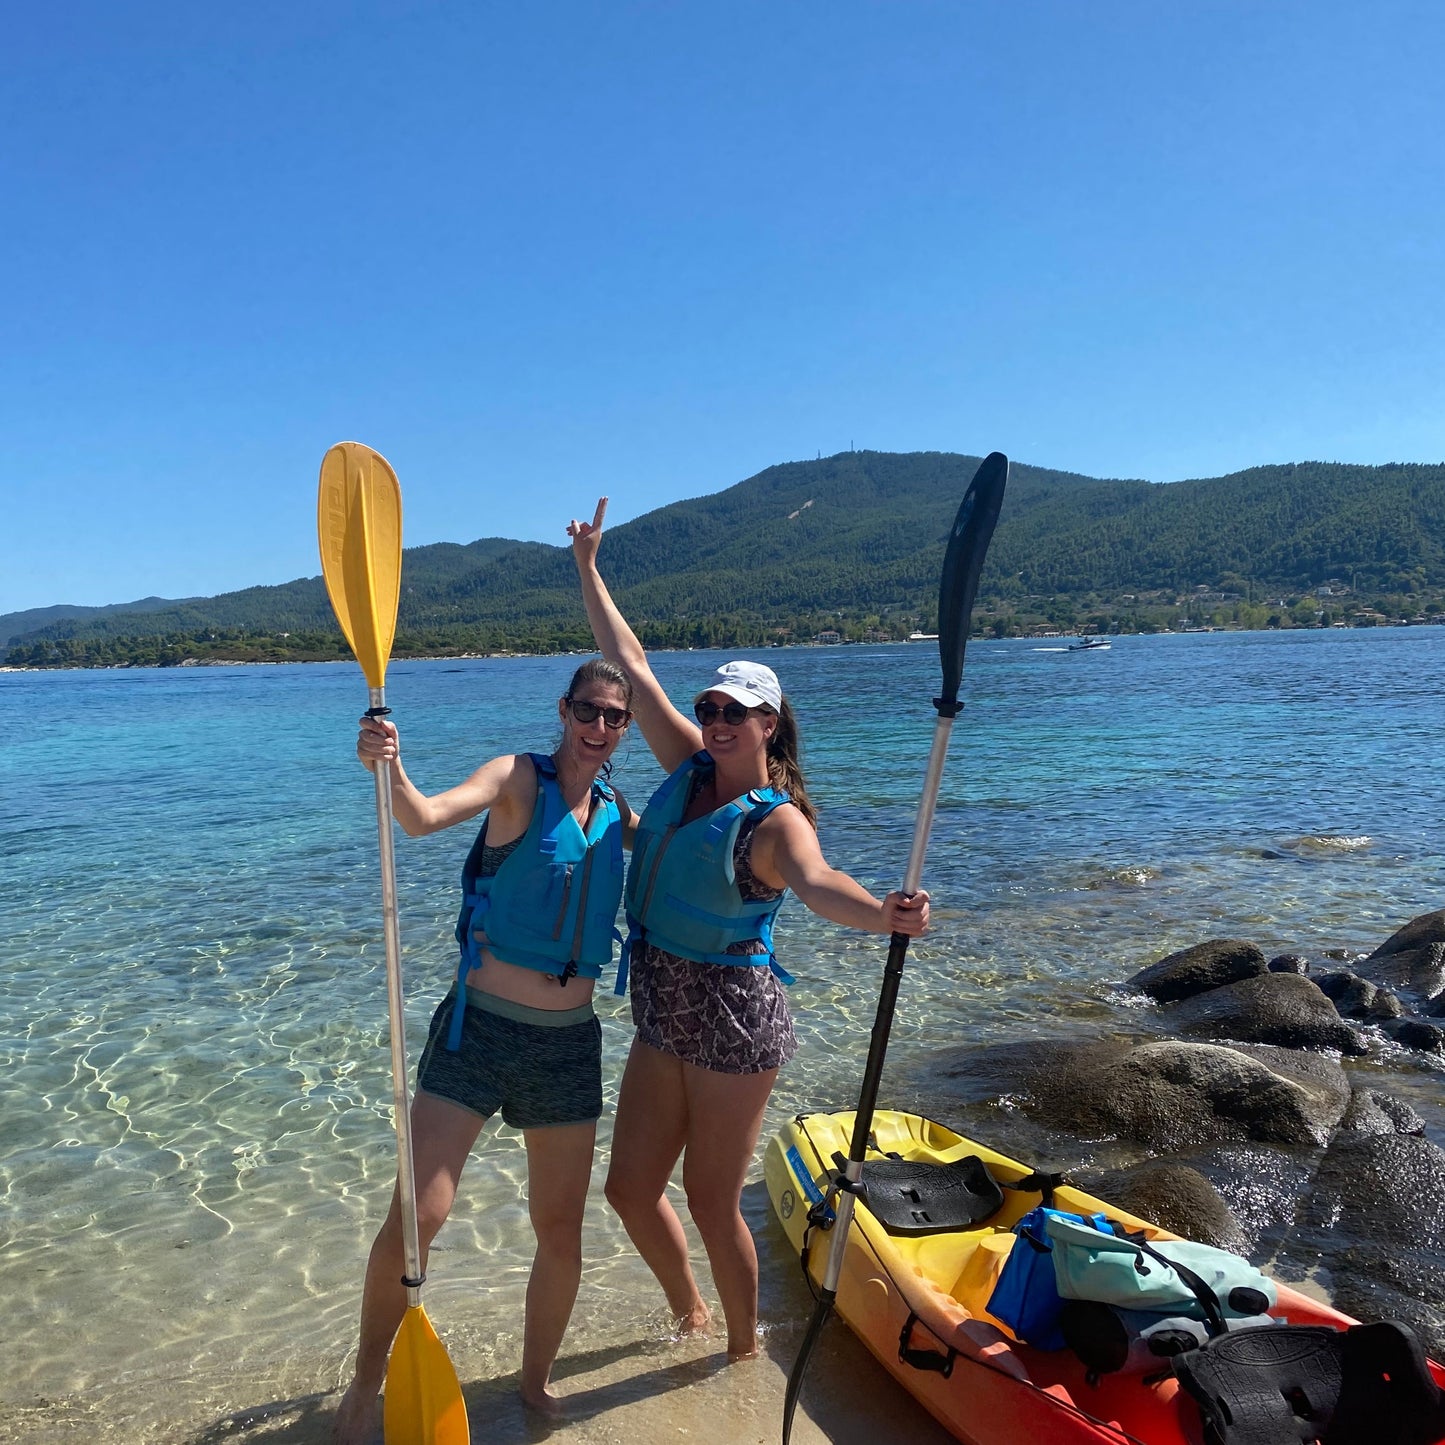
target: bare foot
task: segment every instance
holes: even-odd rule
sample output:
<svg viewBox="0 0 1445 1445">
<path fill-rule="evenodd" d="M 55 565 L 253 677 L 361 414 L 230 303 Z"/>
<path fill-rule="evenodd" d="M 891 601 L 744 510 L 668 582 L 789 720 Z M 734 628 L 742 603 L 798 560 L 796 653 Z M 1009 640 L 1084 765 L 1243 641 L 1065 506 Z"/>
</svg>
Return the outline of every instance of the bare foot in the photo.
<svg viewBox="0 0 1445 1445">
<path fill-rule="evenodd" d="M 519 1386 L 519 1394 L 525 1407 L 550 1418 L 560 1417 L 564 1413 L 561 1400 L 554 1394 L 550 1385 L 544 1385 L 536 1389 L 523 1385 Z"/>
<path fill-rule="evenodd" d="M 336 1445 L 371 1445 L 381 1437 L 381 1414 L 379 1392 L 376 1388 L 368 1388 L 355 1378 L 341 1399 L 333 1425 L 333 1439 Z"/>
<path fill-rule="evenodd" d="M 741 1361 L 758 1358 L 761 1352 L 759 1341 L 762 1328 L 755 1326 L 751 1334 L 743 1336 L 736 1342 L 730 1334 L 728 1342 L 727 1359 L 729 1364 Z"/>
<path fill-rule="evenodd" d="M 699 1300 L 691 1309 L 679 1316 L 674 1322 L 674 1331 L 679 1338 L 707 1334 L 711 1323 L 711 1313 L 707 1305 Z"/>
</svg>

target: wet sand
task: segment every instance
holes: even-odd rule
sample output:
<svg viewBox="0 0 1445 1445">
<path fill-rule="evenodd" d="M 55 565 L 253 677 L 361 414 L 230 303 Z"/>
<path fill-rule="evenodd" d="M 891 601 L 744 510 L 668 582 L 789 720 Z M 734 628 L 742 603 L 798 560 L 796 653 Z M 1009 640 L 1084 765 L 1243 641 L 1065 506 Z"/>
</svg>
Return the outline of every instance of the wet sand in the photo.
<svg viewBox="0 0 1445 1445">
<path fill-rule="evenodd" d="M 485 1375 L 486 1353 L 452 1341 L 444 1320 L 439 1323 L 463 1383 L 474 1442 L 492 1445 L 639 1445 L 655 1441 L 722 1440 L 770 1445 L 779 1440 L 785 1385 L 812 1304 L 794 1264 L 787 1280 L 777 1277 L 782 1247 L 772 1248 L 761 1291 L 764 1316 L 774 1318 L 791 1307 L 797 1314 L 767 1330 L 758 1359 L 728 1366 L 719 1339 L 670 1342 L 648 1337 L 648 1331 L 562 1356 L 553 1377 L 566 1414 L 553 1423 L 523 1408 L 517 1393 L 518 1374 Z M 0 1441 L 7 1445 L 221 1445 L 225 1442 L 263 1442 L 267 1445 L 329 1445 L 344 1360 L 299 1360 L 261 1375 L 241 1376 L 218 1370 L 179 1378 L 148 1373 L 141 1344 L 132 1378 L 74 1396 L 0 1405 Z M 866 1445 L 895 1440 L 917 1445 L 947 1445 L 953 1438 L 898 1386 L 841 1322 L 833 1321 L 815 1352 L 792 1434 L 798 1445 Z"/>
<path fill-rule="evenodd" d="M 524 1409 L 517 1393 L 521 1319 L 496 1317 L 497 1303 L 429 1288 L 423 1298 L 461 1379 L 476 1445 L 648 1445 L 654 1441 L 723 1440 L 771 1445 L 779 1440 L 786 1379 L 814 1307 L 799 1266 L 772 1214 L 763 1185 L 756 1181 L 745 1190 L 744 1211 L 757 1241 L 760 1260 L 761 1354 L 754 1360 L 727 1365 L 721 1338 L 669 1340 L 661 1312 L 645 1313 L 655 1294 L 649 1280 L 623 1289 L 589 1286 L 586 1278 L 553 1379 L 566 1413 L 554 1423 Z M 0 1397 L 0 1445 L 260 1445 L 330 1445 L 333 1418 L 350 1365 L 349 1356 L 310 1354 L 261 1368 L 177 1370 L 174 1352 L 148 1362 L 145 1341 L 153 1326 L 135 1319 L 131 1364 L 71 1395 Z M 836 1317 L 814 1351 L 792 1437 L 800 1445 L 866 1445 L 895 1440 L 917 1445 L 948 1445 L 953 1438 L 900 1387 Z M 694 1261 L 705 1296 L 712 1298 L 705 1259 L 695 1245 Z M 216 1357 L 197 1340 L 191 1358 Z"/>
<path fill-rule="evenodd" d="M 724 1366 L 720 1355 L 695 1347 L 622 1346 L 570 1358 L 558 1372 L 557 1385 L 566 1392 L 569 1415 L 554 1425 L 525 1410 L 516 1395 L 516 1376 L 464 1385 L 474 1441 L 510 1445 L 547 1441 L 563 1445 L 631 1445 L 668 1440 L 778 1441 L 788 1361 L 770 1355 L 742 1365 Z M 235 1380 L 146 1381 L 107 1395 L 104 1407 L 81 1400 L 45 1401 L 0 1415 L 0 1440 L 17 1445 L 80 1445 L 104 1438 L 162 1445 L 215 1445 L 235 1441 L 288 1445 L 330 1445 L 332 1419 L 339 1394 L 322 1389 L 315 1375 L 300 1369 L 250 1386 L 252 1402 L 235 1409 L 227 1404 L 247 1389 Z M 953 1439 L 895 1385 L 847 1332 L 839 1329 L 840 1341 L 814 1359 L 804 1402 L 795 1420 L 793 1438 L 800 1445 L 863 1445 L 899 1439 L 914 1445 L 945 1445 Z"/>
</svg>

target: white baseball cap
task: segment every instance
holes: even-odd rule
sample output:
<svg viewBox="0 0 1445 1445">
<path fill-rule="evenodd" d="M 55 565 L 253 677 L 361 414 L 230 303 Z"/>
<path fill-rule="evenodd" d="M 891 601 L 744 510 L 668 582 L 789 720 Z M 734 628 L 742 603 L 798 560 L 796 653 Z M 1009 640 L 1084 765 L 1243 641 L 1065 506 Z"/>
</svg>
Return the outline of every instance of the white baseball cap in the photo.
<svg viewBox="0 0 1445 1445">
<path fill-rule="evenodd" d="M 782 690 L 776 674 L 765 665 L 743 660 L 736 660 L 724 664 L 716 670 L 710 683 L 696 695 L 695 702 L 710 692 L 720 692 L 748 706 L 766 705 L 776 712 L 781 710 Z"/>
</svg>

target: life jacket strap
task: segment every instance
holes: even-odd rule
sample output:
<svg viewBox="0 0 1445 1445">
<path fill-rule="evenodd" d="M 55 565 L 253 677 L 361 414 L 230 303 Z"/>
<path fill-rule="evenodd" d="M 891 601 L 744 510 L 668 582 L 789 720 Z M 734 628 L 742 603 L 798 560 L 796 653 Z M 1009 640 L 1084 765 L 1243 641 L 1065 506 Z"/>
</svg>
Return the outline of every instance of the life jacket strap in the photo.
<svg viewBox="0 0 1445 1445">
<path fill-rule="evenodd" d="M 780 898 L 777 906 L 773 907 L 760 922 L 758 936 L 765 948 L 769 968 L 778 979 L 786 986 L 794 985 L 795 978 L 778 964 L 773 937 L 773 925 L 782 901 Z"/>
<path fill-rule="evenodd" d="M 544 754 L 527 753 L 537 773 L 539 797 L 542 803 L 541 835 L 538 840 L 538 850 L 545 858 L 555 855 L 557 847 L 557 832 L 564 814 L 568 811 L 562 798 L 560 788 L 556 786 L 556 769 L 551 759 Z"/>
<path fill-rule="evenodd" d="M 760 967 L 765 966 L 786 986 L 794 985 L 796 979 L 778 963 L 773 942 L 772 925 L 777 912 L 775 908 L 758 920 L 757 938 L 764 944 L 766 952 L 753 954 L 712 953 L 694 960 L 712 965 Z M 614 994 L 619 997 L 626 995 L 630 973 L 630 964 L 633 947 L 646 937 L 639 920 L 629 917 L 629 930 L 621 945 Z"/>
<path fill-rule="evenodd" d="M 629 977 L 631 952 L 635 941 L 641 936 L 636 925 L 629 920 L 629 930 L 626 936 L 621 942 L 618 961 L 617 976 L 613 991 L 615 996 L 622 997 L 626 995 Z"/>
<path fill-rule="evenodd" d="M 461 1042 L 466 1001 L 466 979 L 471 967 L 470 959 L 464 950 L 459 962 L 455 991 L 454 1004 L 447 1037 L 446 1045 L 447 1051 L 458 1052 Z"/>
</svg>

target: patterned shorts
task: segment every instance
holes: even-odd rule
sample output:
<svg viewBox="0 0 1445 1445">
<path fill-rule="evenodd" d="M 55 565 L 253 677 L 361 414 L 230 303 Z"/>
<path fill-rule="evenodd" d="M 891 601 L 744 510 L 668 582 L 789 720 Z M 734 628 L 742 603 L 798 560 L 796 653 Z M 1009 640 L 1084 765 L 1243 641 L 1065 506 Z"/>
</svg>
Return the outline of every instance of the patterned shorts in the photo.
<svg viewBox="0 0 1445 1445">
<path fill-rule="evenodd" d="M 641 1042 L 702 1068 L 728 1074 L 752 1074 L 780 1067 L 793 1057 L 798 1045 L 783 985 L 767 966 L 706 964 L 679 957 L 639 940 L 632 950 L 629 985 L 633 1018 Z"/>
<path fill-rule="evenodd" d="M 445 1099 L 485 1119 L 499 1111 L 507 1125 L 520 1129 L 594 1121 L 602 1114 L 601 1027 L 590 1002 L 580 1007 L 557 1012 L 535 1009 L 468 988 L 460 1047 L 455 1053 L 445 1047 L 456 994 L 454 986 L 435 1012 L 418 1068 L 417 1090 Z"/>
</svg>

